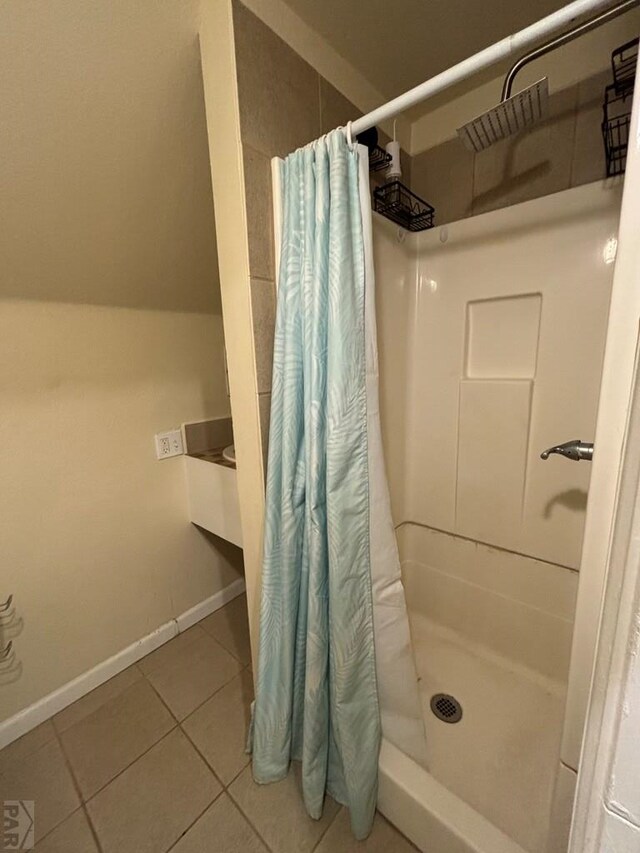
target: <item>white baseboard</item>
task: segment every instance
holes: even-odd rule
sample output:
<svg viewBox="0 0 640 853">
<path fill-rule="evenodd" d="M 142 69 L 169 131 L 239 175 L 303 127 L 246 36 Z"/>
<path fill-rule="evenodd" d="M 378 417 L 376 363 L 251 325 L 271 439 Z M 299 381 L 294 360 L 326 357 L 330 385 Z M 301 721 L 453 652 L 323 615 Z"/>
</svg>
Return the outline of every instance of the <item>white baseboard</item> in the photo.
<svg viewBox="0 0 640 853">
<path fill-rule="evenodd" d="M 244 592 L 246 587 L 244 578 L 239 578 L 217 593 L 204 600 L 177 617 L 176 621 L 179 633 L 184 631 L 204 618 L 219 609 Z"/>
<path fill-rule="evenodd" d="M 0 723 L 0 749 L 17 739 L 153 651 L 160 646 L 244 592 L 246 583 L 243 578 L 239 578 L 228 586 L 156 629 L 152 632 L 11 717 Z"/>
</svg>

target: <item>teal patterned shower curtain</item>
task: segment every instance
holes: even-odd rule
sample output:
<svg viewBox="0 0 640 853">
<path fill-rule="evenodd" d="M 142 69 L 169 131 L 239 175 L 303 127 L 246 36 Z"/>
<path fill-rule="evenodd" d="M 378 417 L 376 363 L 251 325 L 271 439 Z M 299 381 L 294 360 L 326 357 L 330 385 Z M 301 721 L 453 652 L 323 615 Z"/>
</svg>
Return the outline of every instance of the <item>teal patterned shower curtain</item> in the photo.
<svg viewBox="0 0 640 853">
<path fill-rule="evenodd" d="M 365 327 L 365 265 L 357 151 L 339 129 L 287 157 L 281 166 L 283 220 L 272 390 L 258 668 L 252 728 L 253 774 L 258 783 L 274 782 L 287 776 L 291 760 L 302 761 L 302 787 L 306 807 L 311 817 L 320 818 L 326 791 L 349 808 L 354 836 L 362 839 L 369 833 L 375 812 L 381 727 L 376 674 L 371 576 Z"/>
</svg>

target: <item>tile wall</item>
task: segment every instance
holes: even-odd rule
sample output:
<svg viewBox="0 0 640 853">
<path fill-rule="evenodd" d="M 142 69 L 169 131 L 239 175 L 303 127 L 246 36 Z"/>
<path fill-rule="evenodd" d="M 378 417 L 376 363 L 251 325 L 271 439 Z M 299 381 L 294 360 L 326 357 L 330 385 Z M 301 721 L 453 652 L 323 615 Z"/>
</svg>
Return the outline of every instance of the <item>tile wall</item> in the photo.
<svg viewBox="0 0 640 853">
<path fill-rule="evenodd" d="M 354 105 L 320 75 L 275 33 L 239 2 L 234 2 L 234 29 L 247 212 L 253 324 L 263 451 L 266 455 L 270 406 L 274 327 L 275 323 L 275 268 L 274 264 L 270 159 L 275 156 L 283 156 L 362 113 Z M 403 166 L 408 176 L 410 159 L 403 151 Z M 388 140 L 381 134 L 382 144 Z"/>
</svg>

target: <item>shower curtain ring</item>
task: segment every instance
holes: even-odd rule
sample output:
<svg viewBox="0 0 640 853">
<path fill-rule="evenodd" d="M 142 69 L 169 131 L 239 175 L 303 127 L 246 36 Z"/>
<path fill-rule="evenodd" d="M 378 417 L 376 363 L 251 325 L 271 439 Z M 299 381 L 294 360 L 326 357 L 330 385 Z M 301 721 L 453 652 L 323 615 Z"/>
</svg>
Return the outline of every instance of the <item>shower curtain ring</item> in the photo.
<svg viewBox="0 0 640 853">
<path fill-rule="evenodd" d="M 352 126 L 352 121 L 348 121 L 347 125 L 346 126 L 346 136 L 349 147 L 353 147 L 352 134 L 351 128 Z"/>
</svg>

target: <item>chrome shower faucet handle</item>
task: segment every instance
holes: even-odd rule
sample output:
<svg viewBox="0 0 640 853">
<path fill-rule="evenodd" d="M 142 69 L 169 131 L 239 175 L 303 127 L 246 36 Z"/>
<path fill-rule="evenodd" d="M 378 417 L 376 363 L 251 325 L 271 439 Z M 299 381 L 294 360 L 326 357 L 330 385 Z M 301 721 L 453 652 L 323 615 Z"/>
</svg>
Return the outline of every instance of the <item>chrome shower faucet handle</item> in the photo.
<svg viewBox="0 0 640 853">
<path fill-rule="evenodd" d="M 593 457 L 594 447 L 593 443 L 588 443 L 581 440 L 572 440 L 549 448 L 541 453 L 541 459 L 546 460 L 550 455 L 555 454 L 563 456 L 573 461 L 583 461 L 581 460 L 591 461 Z"/>
</svg>

